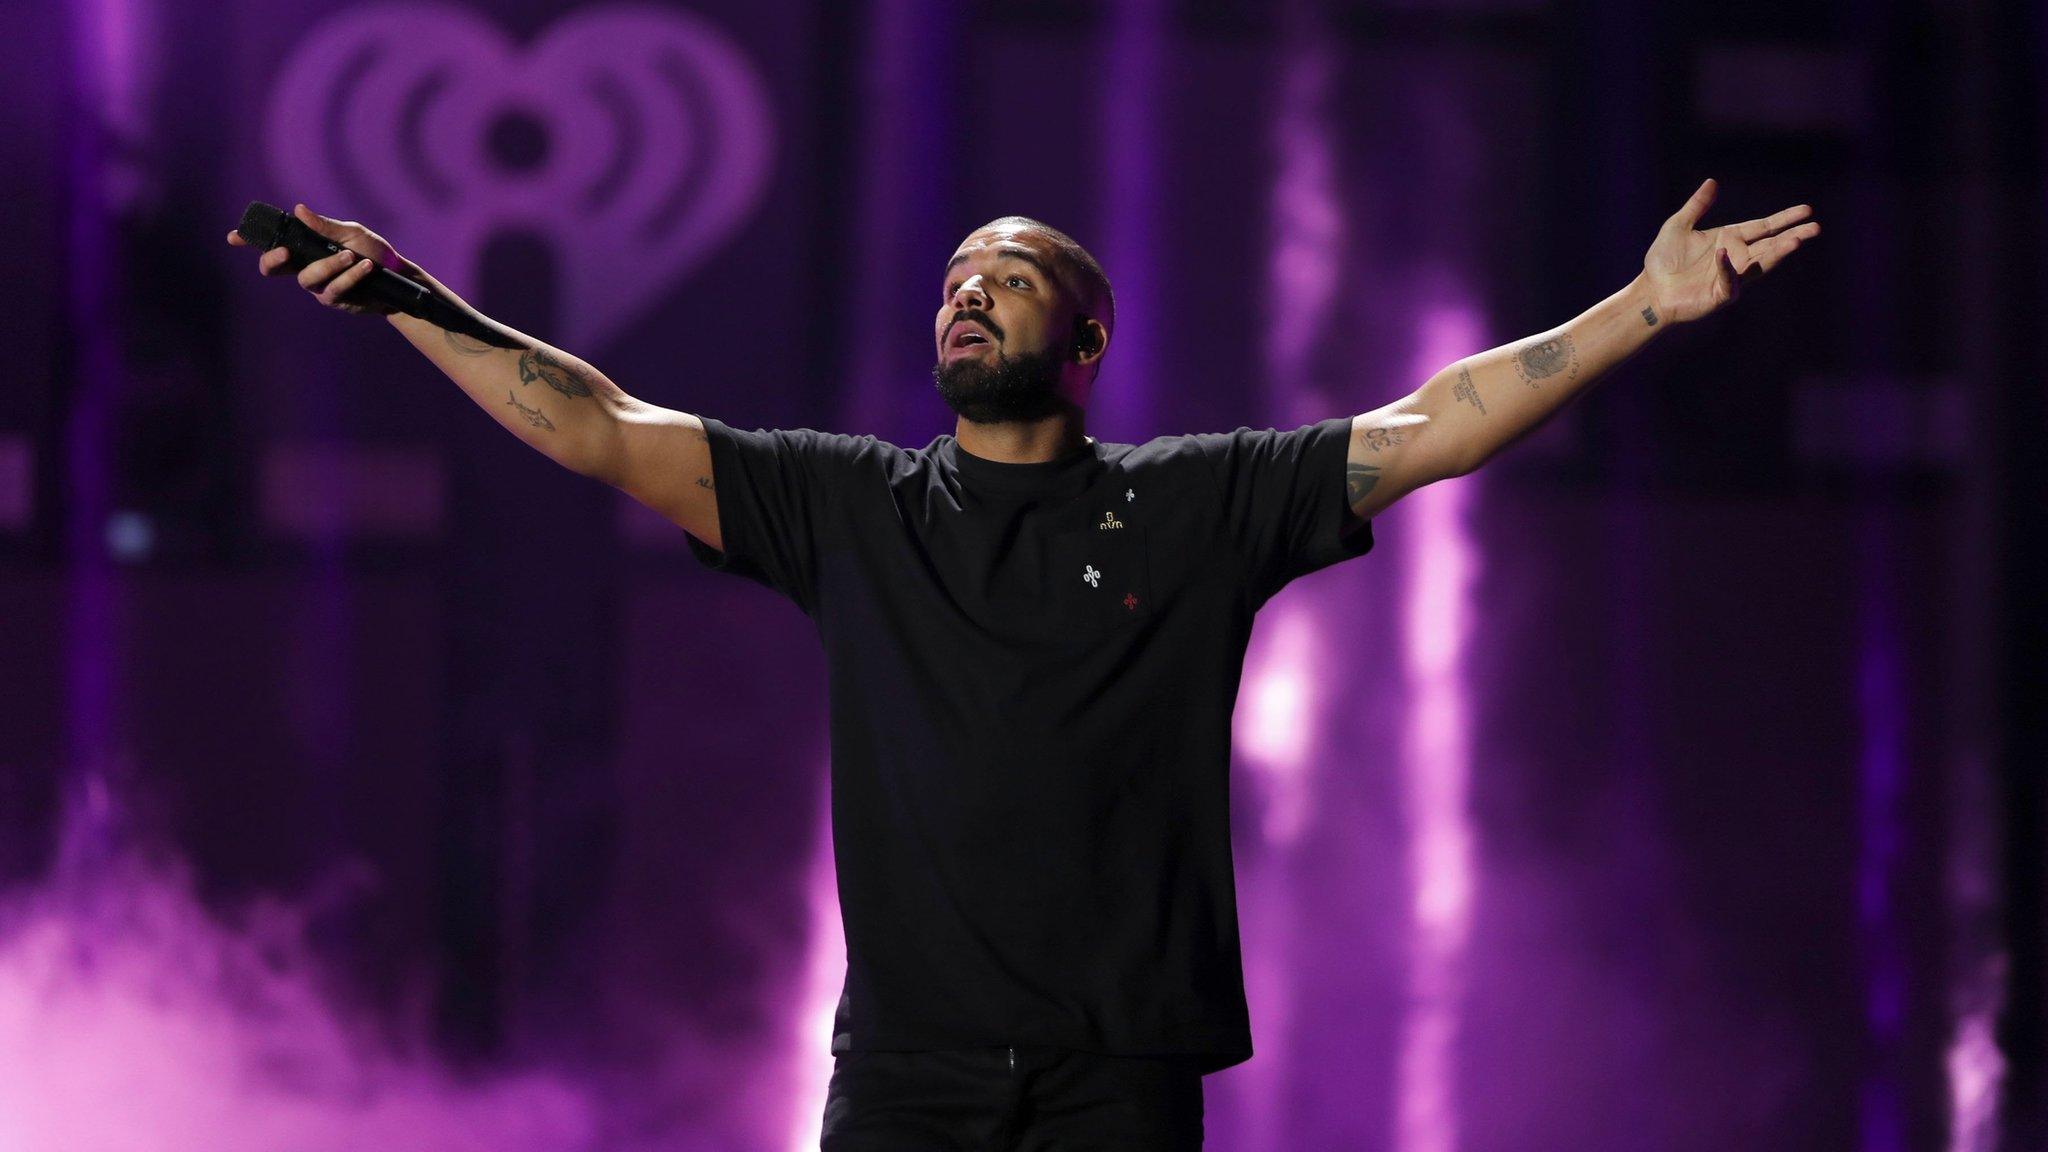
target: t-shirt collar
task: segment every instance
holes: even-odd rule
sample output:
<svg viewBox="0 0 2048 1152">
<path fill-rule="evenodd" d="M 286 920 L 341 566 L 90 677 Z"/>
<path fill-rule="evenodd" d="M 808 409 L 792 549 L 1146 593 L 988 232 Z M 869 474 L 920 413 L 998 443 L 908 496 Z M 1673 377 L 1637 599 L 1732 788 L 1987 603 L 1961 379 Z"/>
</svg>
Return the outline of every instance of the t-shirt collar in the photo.
<svg viewBox="0 0 2048 1152">
<path fill-rule="evenodd" d="M 1100 441 L 1091 439 L 1082 447 L 1057 460 L 1027 463 L 1003 463 L 976 456 L 959 446 L 953 435 L 940 436 L 939 456 L 948 467 L 959 474 L 969 488 L 1042 495 L 1063 488 L 1078 478 L 1085 476 L 1099 460 Z"/>
</svg>

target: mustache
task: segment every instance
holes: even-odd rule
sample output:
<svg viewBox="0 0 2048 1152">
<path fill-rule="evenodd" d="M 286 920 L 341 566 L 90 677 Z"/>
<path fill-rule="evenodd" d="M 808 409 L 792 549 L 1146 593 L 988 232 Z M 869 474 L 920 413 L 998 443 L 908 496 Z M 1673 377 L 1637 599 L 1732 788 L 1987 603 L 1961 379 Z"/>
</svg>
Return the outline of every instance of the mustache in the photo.
<svg viewBox="0 0 2048 1152">
<path fill-rule="evenodd" d="M 1004 334 L 999 326 L 977 309 L 960 312 L 949 324 L 945 334 L 945 340 L 950 341 L 953 328 L 964 321 L 971 321 L 980 325 L 998 341 L 1002 339 Z"/>
</svg>

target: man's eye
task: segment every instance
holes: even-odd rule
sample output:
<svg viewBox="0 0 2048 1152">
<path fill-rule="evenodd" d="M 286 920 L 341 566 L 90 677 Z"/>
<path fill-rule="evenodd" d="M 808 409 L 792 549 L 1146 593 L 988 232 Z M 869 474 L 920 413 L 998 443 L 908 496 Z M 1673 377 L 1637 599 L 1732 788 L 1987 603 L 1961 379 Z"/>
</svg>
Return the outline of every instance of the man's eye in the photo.
<svg viewBox="0 0 2048 1152">
<path fill-rule="evenodd" d="M 947 285 L 944 291 L 944 298 L 949 299 L 958 291 L 961 282 L 954 282 Z M 1030 287 L 1030 281 L 1021 275 L 1013 274 L 1005 279 L 1005 283 L 1014 282 L 1021 282 L 1025 287 Z"/>
</svg>

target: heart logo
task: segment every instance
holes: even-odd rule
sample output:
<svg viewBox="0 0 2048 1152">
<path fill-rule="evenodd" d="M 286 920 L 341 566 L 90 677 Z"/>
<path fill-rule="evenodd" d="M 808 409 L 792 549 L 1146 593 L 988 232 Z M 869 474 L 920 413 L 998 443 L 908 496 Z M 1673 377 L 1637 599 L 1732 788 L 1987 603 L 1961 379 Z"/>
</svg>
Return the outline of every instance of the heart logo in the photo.
<svg viewBox="0 0 2048 1152">
<path fill-rule="evenodd" d="M 264 130 L 273 174 L 295 199 L 365 222 L 459 293 L 474 292 L 480 254 L 494 233 L 510 228 L 542 236 L 555 252 L 564 346 L 595 351 L 726 241 L 754 209 L 772 167 L 774 132 L 765 84 L 745 56 L 711 23 L 685 12 L 638 4 L 582 9 L 556 23 L 524 50 L 482 16 L 454 6 L 380 4 L 349 10 L 315 27 L 284 65 L 275 83 Z"/>
</svg>

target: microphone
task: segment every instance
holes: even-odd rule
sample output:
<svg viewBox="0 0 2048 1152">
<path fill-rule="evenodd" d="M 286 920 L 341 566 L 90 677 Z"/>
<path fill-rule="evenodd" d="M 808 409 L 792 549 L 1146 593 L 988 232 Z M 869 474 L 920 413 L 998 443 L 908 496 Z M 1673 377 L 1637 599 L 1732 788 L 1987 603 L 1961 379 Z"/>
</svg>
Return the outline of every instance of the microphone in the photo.
<svg viewBox="0 0 2048 1152">
<path fill-rule="evenodd" d="M 497 348 L 522 349 L 526 346 L 485 325 L 434 293 L 429 287 L 381 266 L 350 290 L 349 296 L 372 300 L 452 332 L 463 334 Z M 344 247 L 308 227 L 293 214 L 261 201 L 250 202 L 236 231 L 260 252 L 282 245 L 289 253 L 288 265 L 296 270 L 340 251 Z"/>
</svg>

